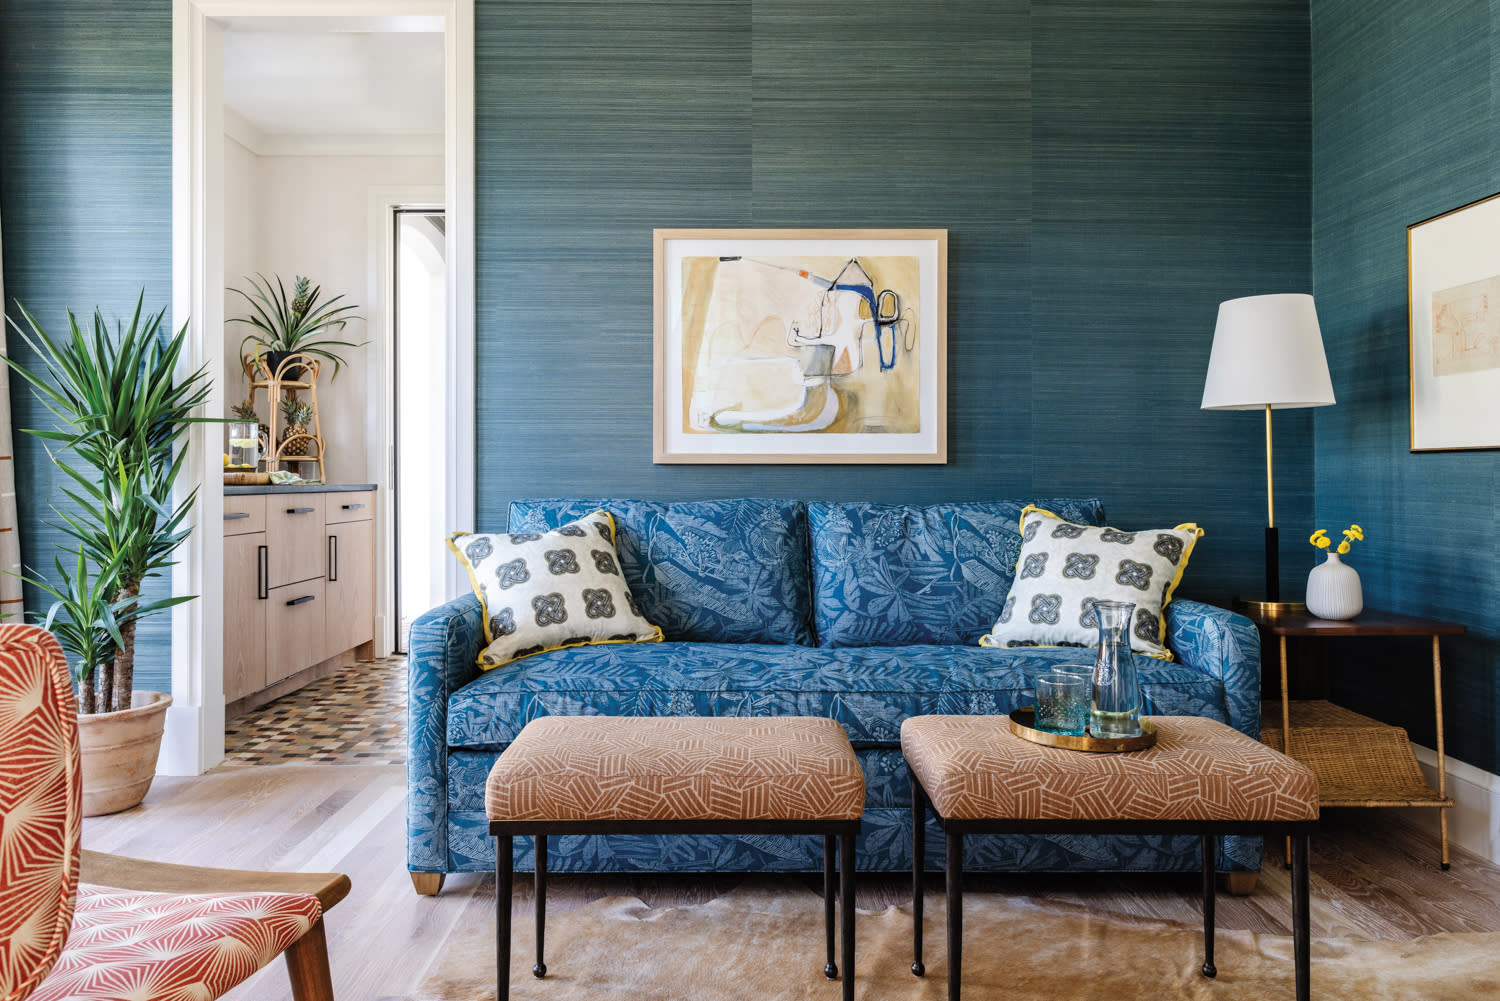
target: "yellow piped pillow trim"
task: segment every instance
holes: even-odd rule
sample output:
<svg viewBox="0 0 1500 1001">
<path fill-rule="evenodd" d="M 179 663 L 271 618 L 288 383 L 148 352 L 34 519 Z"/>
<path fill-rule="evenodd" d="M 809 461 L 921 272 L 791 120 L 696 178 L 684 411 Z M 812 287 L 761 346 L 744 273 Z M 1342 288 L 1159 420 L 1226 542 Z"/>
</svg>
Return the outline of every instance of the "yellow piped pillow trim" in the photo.
<svg viewBox="0 0 1500 1001">
<path fill-rule="evenodd" d="M 1163 600 L 1158 613 L 1158 634 L 1162 639 L 1162 645 L 1166 652 L 1164 656 L 1147 652 L 1143 655 L 1170 662 L 1175 661 L 1175 656 L 1165 642 L 1167 634 L 1165 619 L 1165 611 L 1182 579 L 1197 540 L 1205 534 L 1203 529 L 1195 523 L 1183 523 L 1173 527 L 1172 531 L 1189 531 L 1193 533 L 1184 551 L 1173 578 L 1164 592 Z M 1022 510 L 1017 527 L 1024 533 L 1027 515 L 1032 513 L 1061 522 L 1067 521 L 1059 515 L 1035 505 L 1028 505 Z M 991 634 L 987 633 L 980 637 L 979 646 L 1000 649 L 1065 649 L 1057 645 L 1040 645 L 1024 647 L 1010 647 L 994 642 Z M 1019 557 L 1014 571 L 1019 574 L 1021 567 L 1021 557 Z"/>
<path fill-rule="evenodd" d="M 488 664 L 481 658 L 475 662 L 481 671 L 487 671 L 508 665 L 533 656 L 586 645 L 621 645 L 625 644 L 663 641 L 664 635 L 660 626 L 647 622 L 656 635 L 652 638 L 632 639 L 591 639 L 585 642 L 567 644 L 532 651 L 499 663 Z M 483 589 L 478 580 L 472 565 L 455 543 L 458 538 L 481 533 L 455 531 L 445 540 L 447 547 L 464 567 L 472 589 L 481 604 L 482 624 L 486 650 L 494 641 L 490 627 L 490 615 Z M 575 521 L 602 515 L 607 519 L 610 527 L 610 544 L 619 565 L 616 521 L 611 513 L 601 508 L 583 516 Z M 624 582 L 623 567 L 621 567 L 621 581 Z"/>
</svg>

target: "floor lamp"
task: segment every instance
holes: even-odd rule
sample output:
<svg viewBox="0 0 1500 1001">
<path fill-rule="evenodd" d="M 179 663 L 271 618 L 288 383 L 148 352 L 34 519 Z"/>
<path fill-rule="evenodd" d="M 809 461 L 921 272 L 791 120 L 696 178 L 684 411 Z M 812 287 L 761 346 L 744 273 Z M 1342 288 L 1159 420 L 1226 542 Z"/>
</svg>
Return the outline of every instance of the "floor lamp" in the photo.
<svg viewBox="0 0 1500 1001">
<path fill-rule="evenodd" d="M 1263 612 L 1301 610 L 1301 603 L 1280 601 L 1278 544 L 1274 500 L 1272 409 L 1326 406 L 1335 402 L 1313 297 L 1306 294 L 1272 294 L 1233 299 L 1220 304 L 1201 407 L 1208 410 L 1265 410 L 1267 528 L 1265 535 L 1265 599 L 1245 603 Z"/>
</svg>

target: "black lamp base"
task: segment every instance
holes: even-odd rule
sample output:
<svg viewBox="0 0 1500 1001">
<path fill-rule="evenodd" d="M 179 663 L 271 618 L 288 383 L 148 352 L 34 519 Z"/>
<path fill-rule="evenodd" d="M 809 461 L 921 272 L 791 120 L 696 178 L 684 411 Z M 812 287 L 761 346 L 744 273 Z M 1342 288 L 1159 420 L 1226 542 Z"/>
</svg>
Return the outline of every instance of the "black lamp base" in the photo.
<svg viewBox="0 0 1500 1001">
<path fill-rule="evenodd" d="M 1267 526 L 1265 533 L 1265 599 L 1252 599 L 1236 598 L 1235 604 L 1250 610 L 1259 615 L 1268 616 L 1282 613 L 1303 612 L 1307 611 L 1305 603 L 1281 600 L 1279 582 L 1279 548 L 1278 531 L 1275 526 Z"/>
</svg>

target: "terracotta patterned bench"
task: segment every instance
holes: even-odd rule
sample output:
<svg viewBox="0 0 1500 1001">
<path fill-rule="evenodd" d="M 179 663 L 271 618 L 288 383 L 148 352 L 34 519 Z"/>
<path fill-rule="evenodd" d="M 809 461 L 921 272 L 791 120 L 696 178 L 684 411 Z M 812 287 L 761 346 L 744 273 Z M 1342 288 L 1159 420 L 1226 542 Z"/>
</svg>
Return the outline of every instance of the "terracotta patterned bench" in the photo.
<svg viewBox="0 0 1500 1001">
<path fill-rule="evenodd" d="M 1012 734 L 1005 716 L 919 716 L 902 723 L 902 750 L 912 774 L 914 858 L 914 974 L 922 976 L 922 867 L 925 812 L 929 803 L 945 832 L 947 882 L 948 998 L 958 1001 L 961 981 L 963 837 L 971 833 L 1139 833 L 1196 834 L 1201 838 L 1205 944 L 1204 976 L 1216 976 L 1213 956 L 1216 838 L 1226 834 L 1286 834 L 1292 843 L 1294 952 L 1298 1001 L 1309 997 L 1308 836 L 1320 816 L 1317 777 L 1305 766 L 1223 724 L 1200 717 L 1153 717 L 1159 737 L 1156 746 L 1136 752 L 1093 754 L 1036 745 Z"/>
<path fill-rule="evenodd" d="M 508 999 L 514 836 L 535 837 L 536 977 L 545 977 L 544 946 L 547 835 L 614 833 L 667 834 L 702 833 L 818 834 L 824 837 L 826 977 L 839 977 L 834 954 L 834 855 L 838 843 L 844 1001 L 852 1001 L 854 977 L 854 844 L 864 807 L 865 779 L 844 728 L 831 719 L 800 717 L 733 718 L 560 716 L 533 719 L 501 755 L 488 775 L 485 801 L 490 833 L 496 837 L 498 1001 Z"/>
</svg>

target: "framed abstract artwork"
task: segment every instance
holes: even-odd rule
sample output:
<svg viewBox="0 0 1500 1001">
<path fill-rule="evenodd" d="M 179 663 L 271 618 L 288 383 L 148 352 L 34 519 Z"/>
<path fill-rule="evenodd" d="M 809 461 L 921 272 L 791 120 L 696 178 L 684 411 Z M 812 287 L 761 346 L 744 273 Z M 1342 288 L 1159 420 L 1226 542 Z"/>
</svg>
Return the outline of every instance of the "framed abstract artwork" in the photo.
<svg viewBox="0 0 1500 1001">
<path fill-rule="evenodd" d="M 658 463 L 946 463 L 946 230 L 656 230 L 654 234 L 655 324 L 654 391 L 654 460 Z"/>
<path fill-rule="evenodd" d="M 1410 348 L 1410 448 L 1412 452 L 1500 448 L 1500 197 L 1499 193 L 1407 227 Z"/>
</svg>

